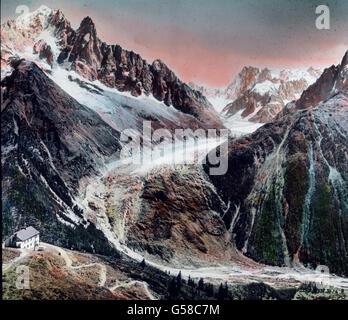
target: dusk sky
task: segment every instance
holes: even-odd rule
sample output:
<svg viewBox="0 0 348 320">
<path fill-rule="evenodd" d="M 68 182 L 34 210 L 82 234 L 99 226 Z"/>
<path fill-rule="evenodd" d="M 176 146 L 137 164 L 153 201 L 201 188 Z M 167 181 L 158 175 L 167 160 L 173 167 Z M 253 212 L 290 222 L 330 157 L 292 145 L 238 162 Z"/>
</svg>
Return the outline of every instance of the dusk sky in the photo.
<svg viewBox="0 0 348 320">
<path fill-rule="evenodd" d="M 59 8 L 72 23 L 74 27 L 78 26 L 83 17 L 90 16 L 95 22 L 100 39 L 113 44 L 119 44 L 123 47 L 138 53 L 149 62 L 158 58 L 165 62 L 183 80 L 215 87 L 225 87 L 241 69 L 245 65 L 274 68 L 305 67 L 313 66 L 326 67 L 339 62 L 348 46 L 348 0 L 323 1 L 317 0 L 165 0 L 116 0 L 112 1 L 78 0 L 35 0 L 31 1 L 1 0 L 1 19 L 16 18 L 15 10 L 18 5 L 27 5 L 32 12 L 42 4 L 54 9 Z M 331 16 L 331 30 L 317 30 L 315 24 L 316 17 L 315 8 L 321 4 L 329 5 Z"/>
</svg>

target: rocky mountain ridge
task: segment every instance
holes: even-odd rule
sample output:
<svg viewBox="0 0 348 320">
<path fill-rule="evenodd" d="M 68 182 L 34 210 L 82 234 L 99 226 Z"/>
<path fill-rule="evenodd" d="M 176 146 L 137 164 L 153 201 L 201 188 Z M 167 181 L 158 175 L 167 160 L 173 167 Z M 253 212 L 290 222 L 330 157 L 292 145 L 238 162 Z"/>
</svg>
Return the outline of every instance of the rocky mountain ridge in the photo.
<svg viewBox="0 0 348 320">
<path fill-rule="evenodd" d="M 5 73 L 9 66 L 8 60 L 11 56 L 17 54 L 25 57 L 25 51 L 31 48 L 50 65 L 57 64 L 69 70 L 73 70 L 89 80 L 97 80 L 109 87 L 124 92 L 129 92 L 136 97 L 143 94 L 152 95 L 167 106 L 171 105 L 183 113 L 192 115 L 212 128 L 219 128 L 223 127 L 219 117 L 211 105 L 201 93 L 191 89 L 188 85 L 183 82 L 160 60 L 155 60 L 152 64 L 148 64 L 142 57 L 132 51 L 128 51 L 117 45 L 109 45 L 98 38 L 95 25 L 90 17 L 85 17 L 77 30 L 72 29 L 71 24 L 60 10 L 52 10 L 42 5 L 38 10 L 14 20 L 9 20 L 2 25 L 1 40 L 2 44 L 1 51 L 1 63 Z"/>
</svg>

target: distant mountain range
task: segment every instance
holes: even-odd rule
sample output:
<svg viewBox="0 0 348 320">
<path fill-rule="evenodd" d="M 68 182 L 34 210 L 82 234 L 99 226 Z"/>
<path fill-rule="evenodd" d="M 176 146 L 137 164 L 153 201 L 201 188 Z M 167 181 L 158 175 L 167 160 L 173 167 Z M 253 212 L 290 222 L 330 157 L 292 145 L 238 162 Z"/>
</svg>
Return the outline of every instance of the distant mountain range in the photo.
<svg viewBox="0 0 348 320">
<path fill-rule="evenodd" d="M 321 74 L 322 70 L 312 68 L 304 69 L 295 69 L 273 70 L 267 68 L 245 67 L 225 89 L 212 89 L 202 86 L 198 86 L 192 83 L 190 84 L 194 89 L 202 92 L 214 106 L 217 111 L 221 113 L 226 120 L 239 113 L 241 117 L 253 122 L 264 123 L 271 121 L 282 109 L 288 102 L 298 99 L 304 90 L 310 85 L 314 83 Z"/>
<path fill-rule="evenodd" d="M 310 85 L 314 83 L 321 74 L 322 70 L 312 68 L 304 69 L 294 69 L 274 70 L 266 68 L 248 67 L 244 67 L 231 83 L 224 89 L 219 89 L 207 88 L 190 83 L 191 87 L 203 93 L 214 106 L 217 111 L 227 120 L 238 113 L 241 117 L 253 122 L 260 123 L 265 123 L 271 121 L 282 109 L 288 102 L 298 99 L 304 90 Z"/>
</svg>

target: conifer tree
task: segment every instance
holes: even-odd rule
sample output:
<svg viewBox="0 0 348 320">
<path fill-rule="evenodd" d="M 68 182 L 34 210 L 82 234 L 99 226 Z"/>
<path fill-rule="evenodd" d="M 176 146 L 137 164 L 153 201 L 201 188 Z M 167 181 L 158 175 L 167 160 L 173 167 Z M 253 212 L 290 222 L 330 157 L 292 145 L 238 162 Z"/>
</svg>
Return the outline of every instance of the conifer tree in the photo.
<svg viewBox="0 0 348 320">
<path fill-rule="evenodd" d="M 198 283 L 198 289 L 200 290 L 204 290 L 204 282 L 203 278 L 200 278 L 199 282 Z"/>
</svg>

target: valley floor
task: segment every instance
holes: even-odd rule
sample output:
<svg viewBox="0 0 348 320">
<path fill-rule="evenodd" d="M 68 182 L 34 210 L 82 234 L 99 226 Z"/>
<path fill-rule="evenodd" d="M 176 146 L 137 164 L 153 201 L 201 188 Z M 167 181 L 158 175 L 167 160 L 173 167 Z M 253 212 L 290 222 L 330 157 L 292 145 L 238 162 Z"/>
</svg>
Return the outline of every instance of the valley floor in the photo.
<svg viewBox="0 0 348 320">
<path fill-rule="evenodd" d="M 100 256 L 82 253 L 65 249 L 45 243 L 40 243 L 40 251 L 32 251 L 20 249 L 3 249 L 3 255 L 7 256 L 9 251 L 14 252 L 16 250 L 19 256 L 11 260 L 7 260 L 3 265 L 3 299 L 10 299 L 119 299 L 138 299 L 145 300 L 149 299 L 154 300 L 158 299 L 150 291 L 146 282 L 135 280 L 127 276 L 127 274 L 119 269 L 112 266 L 104 257 Z M 15 285 L 17 276 L 16 269 L 19 265 L 24 265 L 29 267 L 30 277 L 30 290 L 18 290 Z"/>
<path fill-rule="evenodd" d="M 57 300 L 71 299 L 84 300 L 88 299 L 101 300 L 115 300 L 124 299 L 145 300 L 170 299 L 167 292 L 171 279 L 176 279 L 175 274 L 177 270 L 168 268 L 166 272 L 162 272 L 146 264 L 136 263 L 126 258 L 110 258 L 69 250 L 45 243 L 41 243 L 39 251 L 19 250 L 6 248 L 2 250 L 4 260 L 2 277 L 3 287 L 3 298 L 7 300 L 28 299 L 40 299 Z M 313 274 L 282 268 L 272 268 L 256 269 L 247 271 L 240 268 L 226 267 L 218 267 L 214 268 L 203 268 L 192 270 L 181 270 L 184 279 L 189 274 L 193 280 L 198 282 L 198 277 L 204 277 L 205 283 L 219 283 L 227 282 L 230 292 L 230 299 L 348 299 L 347 281 L 343 279 L 334 281 L 333 276 L 327 277 L 328 283 L 336 287 L 317 286 L 312 282 L 306 283 L 305 279 L 313 280 Z M 30 289 L 16 289 L 16 283 L 18 276 L 17 269 L 19 265 L 29 266 L 30 282 Z M 182 292 L 184 298 L 198 298 L 213 299 L 217 296 L 209 297 L 200 292 L 185 285 L 185 279 Z M 8 259 L 9 253 L 13 256 Z M 213 288 L 217 291 L 218 285 Z"/>
</svg>

